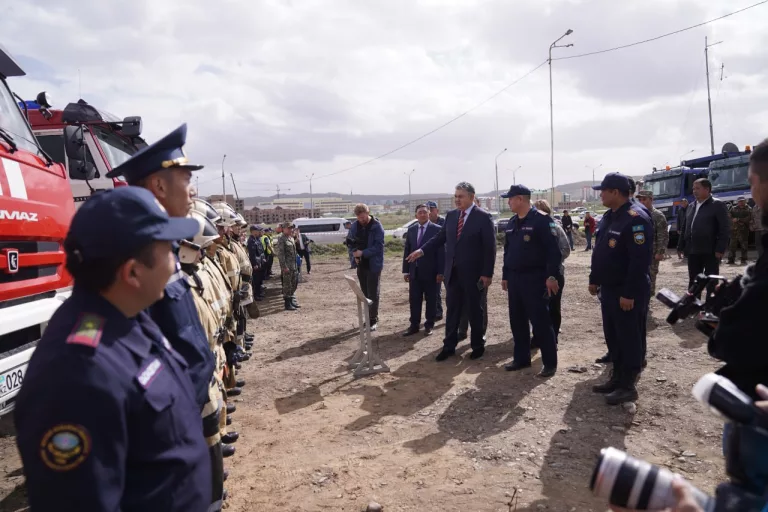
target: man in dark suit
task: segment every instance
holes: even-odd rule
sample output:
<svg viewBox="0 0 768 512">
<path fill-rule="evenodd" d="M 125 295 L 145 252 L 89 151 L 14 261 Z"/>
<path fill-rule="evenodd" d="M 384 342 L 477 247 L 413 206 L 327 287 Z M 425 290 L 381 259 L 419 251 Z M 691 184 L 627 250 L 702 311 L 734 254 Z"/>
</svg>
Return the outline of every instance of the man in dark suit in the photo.
<svg viewBox="0 0 768 512">
<path fill-rule="evenodd" d="M 310 244 L 314 242 L 306 236 L 308 235 L 301 233 L 297 227 L 298 236 L 296 242 L 297 254 L 306 262 L 307 274 L 311 274 L 311 249 Z"/>
<path fill-rule="evenodd" d="M 678 255 L 686 254 L 688 258 L 689 286 L 694 282 L 696 276 L 703 272 L 709 275 L 719 274 L 719 265 L 728 245 L 730 233 L 730 221 L 726 204 L 711 196 L 711 182 L 704 177 L 695 181 L 693 185 L 693 193 L 697 201 L 686 208 L 685 222 L 681 227 L 678 243 Z"/>
<path fill-rule="evenodd" d="M 468 307 L 471 332 L 472 360 L 482 356 L 484 352 L 483 308 L 481 297 L 481 291 L 488 288 L 492 283 L 495 261 L 496 241 L 492 219 L 487 213 L 474 204 L 475 188 L 467 182 L 461 182 L 456 186 L 454 199 L 457 209 L 448 212 L 445 223 L 440 232 L 418 249 L 408 256 L 407 262 L 414 262 L 424 255 L 445 249 L 445 268 L 444 275 L 447 286 L 447 310 L 446 333 L 443 349 L 436 359 L 441 362 L 454 355 L 458 339 L 458 330 L 462 311 Z"/>
<path fill-rule="evenodd" d="M 419 332 L 419 326 L 422 309 L 422 302 L 426 302 L 425 325 L 425 336 L 432 335 L 436 314 L 437 287 L 443 282 L 444 258 L 444 251 L 434 251 L 428 256 L 410 264 L 405 258 L 415 250 L 419 249 L 430 239 L 440 232 L 441 227 L 429 221 L 429 209 L 426 204 L 421 204 L 416 207 L 416 217 L 418 222 L 409 227 L 405 241 L 403 268 L 404 280 L 409 283 L 410 325 L 403 336 L 410 336 Z"/>
<path fill-rule="evenodd" d="M 437 203 L 433 201 L 429 201 L 425 204 L 429 207 L 429 221 L 441 227 L 445 224 L 445 217 L 441 216 L 439 212 L 439 208 Z M 436 285 L 437 294 L 436 305 L 436 321 L 443 320 L 442 289 L 445 285 L 443 281 Z"/>
</svg>

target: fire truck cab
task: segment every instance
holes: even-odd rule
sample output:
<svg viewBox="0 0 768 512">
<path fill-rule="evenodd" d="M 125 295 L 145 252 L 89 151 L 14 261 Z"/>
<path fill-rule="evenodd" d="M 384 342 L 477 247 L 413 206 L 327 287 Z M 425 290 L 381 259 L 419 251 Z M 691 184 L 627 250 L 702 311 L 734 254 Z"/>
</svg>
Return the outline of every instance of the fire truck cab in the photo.
<svg viewBox="0 0 768 512">
<path fill-rule="evenodd" d="M 141 137 L 142 122 L 139 116 L 129 117 L 122 120 L 106 112 L 101 111 L 82 100 L 67 105 L 61 110 L 50 108 L 46 96 L 38 96 L 38 100 L 24 102 L 33 131 L 40 144 L 53 160 L 65 166 L 71 176 L 74 172 L 88 179 L 70 180 L 73 198 L 77 207 L 95 192 L 125 185 L 125 182 L 117 178 L 105 178 L 108 172 L 128 159 L 141 148 L 147 145 Z"/>
<path fill-rule="evenodd" d="M 54 312 L 70 294 L 71 278 L 65 270 L 65 256 L 63 245 L 75 207 L 71 192 L 70 179 L 76 180 L 80 177 L 75 173 L 69 176 L 64 166 L 53 161 L 36 140 L 31 128 L 6 80 L 26 75 L 9 53 L 0 44 L 0 416 L 14 409 L 16 396 L 22 384 L 29 359 Z"/>
</svg>

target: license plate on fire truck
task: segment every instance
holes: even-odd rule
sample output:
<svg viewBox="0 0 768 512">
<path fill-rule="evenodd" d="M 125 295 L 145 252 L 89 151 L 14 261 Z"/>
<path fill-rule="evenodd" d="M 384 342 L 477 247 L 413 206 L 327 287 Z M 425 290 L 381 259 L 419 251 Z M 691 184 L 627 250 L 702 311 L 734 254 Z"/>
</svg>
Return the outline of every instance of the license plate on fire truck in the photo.
<svg viewBox="0 0 768 512">
<path fill-rule="evenodd" d="M 11 369 L 0 375 L 0 403 L 4 397 L 9 394 L 18 390 L 22 385 L 24 376 L 26 372 L 28 364 L 24 363 Z"/>
</svg>

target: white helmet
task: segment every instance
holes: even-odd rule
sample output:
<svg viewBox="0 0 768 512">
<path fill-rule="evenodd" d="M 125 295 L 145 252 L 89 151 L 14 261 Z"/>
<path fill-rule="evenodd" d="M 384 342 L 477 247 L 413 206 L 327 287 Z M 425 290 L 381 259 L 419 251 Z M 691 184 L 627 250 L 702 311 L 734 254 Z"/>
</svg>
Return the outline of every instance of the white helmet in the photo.
<svg viewBox="0 0 768 512">
<path fill-rule="evenodd" d="M 218 209 L 217 207 L 216 211 L 221 218 L 215 222 L 217 226 L 231 227 L 236 224 L 237 215 L 235 212 L 225 208 Z"/>
<path fill-rule="evenodd" d="M 215 224 L 203 214 L 196 210 L 191 210 L 190 216 L 197 219 L 203 226 L 201 231 L 194 237 L 194 242 L 204 248 L 209 246 L 220 236 Z"/>
<path fill-rule="evenodd" d="M 204 200 L 199 198 L 194 198 L 193 201 L 192 210 L 199 212 L 204 215 L 207 219 L 211 220 L 215 224 L 220 218 L 220 216 L 212 205 Z"/>
<path fill-rule="evenodd" d="M 204 226 L 200 219 L 189 214 L 189 218 L 194 218 L 198 221 L 199 229 L 197 234 L 179 241 L 180 244 L 178 253 L 179 259 L 182 264 L 191 264 L 196 262 L 200 254 L 201 246 L 196 240 L 197 236 L 203 230 Z"/>
<path fill-rule="evenodd" d="M 228 203 L 220 201 L 219 201 L 212 203 L 213 208 L 217 210 L 224 209 L 231 211 L 231 212 L 234 216 L 238 215 L 235 209 Z"/>
<path fill-rule="evenodd" d="M 238 225 L 242 227 L 247 226 L 247 223 L 242 215 L 243 214 L 238 213 L 237 215 L 237 219 L 236 221 Z"/>
</svg>

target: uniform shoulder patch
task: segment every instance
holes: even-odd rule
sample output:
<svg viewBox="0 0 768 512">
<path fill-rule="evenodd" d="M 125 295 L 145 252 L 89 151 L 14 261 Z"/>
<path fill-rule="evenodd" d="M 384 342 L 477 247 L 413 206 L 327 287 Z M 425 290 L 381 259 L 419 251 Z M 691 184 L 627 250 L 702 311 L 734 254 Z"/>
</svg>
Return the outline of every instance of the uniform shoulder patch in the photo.
<svg viewBox="0 0 768 512">
<path fill-rule="evenodd" d="M 74 329 L 66 339 L 66 344 L 75 344 L 88 346 L 94 348 L 99 345 L 105 323 L 105 318 L 96 314 L 88 313 L 82 313 Z"/>
<path fill-rule="evenodd" d="M 644 225 L 636 225 L 631 227 L 633 232 L 637 232 L 644 231 Z"/>
<path fill-rule="evenodd" d="M 45 432 L 40 443 L 40 456 L 43 462 L 49 469 L 59 472 L 69 471 L 81 465 L 87 458 L 91 450 L 91 437 L 83 426 L 71 424 L 59 424 Z"/>
<path fill-rule="evenodd" d="M 641 245 L 645 243 L 646 237 L 645 239 L 645 234 L 641 232 L 638 232 L 633 235 L 634 242 L 639 245 Z"/>
<path fill-rule="evenodd" d="M 629 211 L 628 209 L 628 214 L 633 217 L 638 216 L 638 212 L 632 209 L 630 209 Z"/>
</svg>

